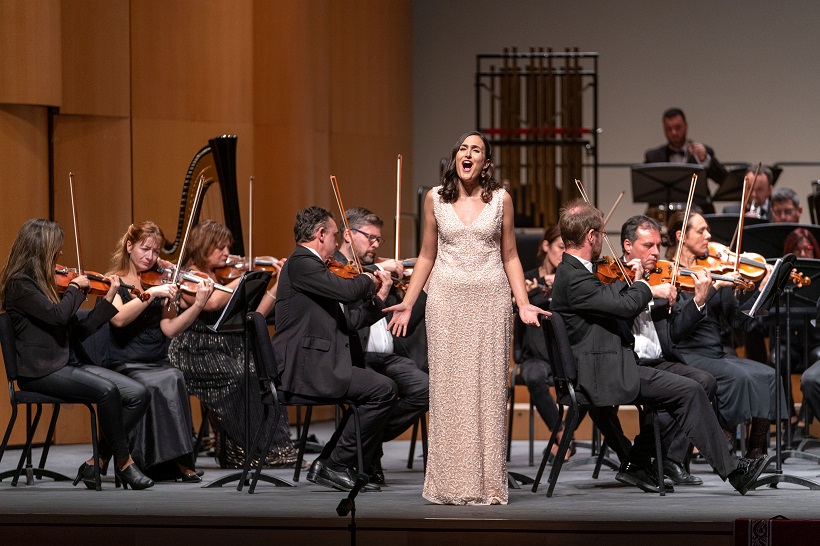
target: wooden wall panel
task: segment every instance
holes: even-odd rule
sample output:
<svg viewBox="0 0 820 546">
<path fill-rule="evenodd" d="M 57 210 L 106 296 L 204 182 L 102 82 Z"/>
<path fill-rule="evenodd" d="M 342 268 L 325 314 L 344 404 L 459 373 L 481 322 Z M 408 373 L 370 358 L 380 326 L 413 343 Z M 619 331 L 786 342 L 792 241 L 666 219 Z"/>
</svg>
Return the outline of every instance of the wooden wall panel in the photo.
<svg viewBox="0 0 820 546">
<path fill-rule="evenodd" d="M 130 113 L 130 57 L 129 0 L 73 0 L 63 3 L 61 24 L 62 34 L 62 81 L 63 97 L 60 113 L 65 114 L 75 114 L 128 117 Z"/>
<path fill-rule="evenodd" d="M 62 96 L 61 81 L 61 35 L 60 16 L 62 3 L 58 0 L 0 0 L 0 72 L 3 76 L 0 80 L 0 103 L 17 104 L 60 105 Z"/>
<path fill-rule="evenodd" d="M 66 232 L 63 258 L 65 266 L 76 267 L 76 253 L 73 239 L 73 223 L 70 198 L 68 172 L 73 172 L 75 176 L 75 200 L 80 230 L 84 269 L 105 272 L 116 242 L 131 222 L 131 199 L 130 124 L 128 119 L 100 117 L 59 115 L 54 117 L 54 219 L 62 225 Z"/>
<path fill-rule="evenodd" d="M 243 221 L 243 231 L 247 238 L 248 190 L 248 179 L 251 173 L 253 147 L 253 132 L 251 124 L 226 121 L 209 123 L 179 120 L 135 119 L 133 121 L 133 217 L 134 221 L 153 220 L 163 229 L 166 238 L 173 240 L 178 224 L 180 199 L 186 172 L 195 154 L 208 143 L 208 139 L 223 134 L 237 134 L 237 185 Z"/>
<path fill-rule="evenodd" d="M 173 2 L 162 0 L 132 0 L 131 5 L 131 49 L 133 117 L 141 119 L 178 119 L 202 121 L 228 120 L 251 122 L 252 79 L 249 67 L 253 54 L 251 46 L 252 0 L 236 0 L 229 2 L 217 0 L 177 0 Z"/>
</svg>

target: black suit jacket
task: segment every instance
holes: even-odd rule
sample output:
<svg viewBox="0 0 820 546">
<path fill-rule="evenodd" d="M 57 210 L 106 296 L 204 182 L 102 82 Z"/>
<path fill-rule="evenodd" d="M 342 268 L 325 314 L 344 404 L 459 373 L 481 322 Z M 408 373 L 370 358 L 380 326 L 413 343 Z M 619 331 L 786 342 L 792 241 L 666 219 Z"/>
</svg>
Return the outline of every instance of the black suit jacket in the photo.
<svg viewBox="0 0 820 546">
<path fill-rule="evenodd" d="M 713 149 L 705 145 L 708 155 L 712 158 L 707 173 L 707 177 L 721 184 L 727 175 L 727 170 L 718 160 Z M 669 163 L 671 151 L 667 143 L 656 148 L 649 149 L 645 153 L 645 163 Z M 686 152 L 684 159 L 684 163 L 691 164 L 698 164 L 698 160 L 692 155 Z"/>
<path fill-rule="evenodd" d="M 350 344 L 350 328 L 340 303 L 347 304 L 370 297 L 373 291 L 373 282 L 369 276 L 361 275 L 351 279 L 344 279 L 330 272 L 320 258 L 309 249 L 300 245 L 293 251 L 280 272 L 275 309 L 275 334 L 272 342 L 280 374 L 282 390 L 314 397 L 342 397 L 348 390 L 351 380 L 353 363 Z"/>
<path fill-rule="evenodd" d="M 559 313 L 565 321 L 578 369 L 578 383 L 594 405 L 607 406 L 633 402 L 639 393 L 640 381 L 634 351 L 634 339 L 630 332 L 629 322 L 643 310 L 652 298 L 650 287 L 641 281 L 623 289 L 615 284 L 604 285 L 572 255 L 565 253 L 557 269 L 552 294 L 551 311 Z"/>
<path fill-rule="evenodd" d="M 664 359 L 668 362 L 686 363 L 684 357 L 676 347 L 676 343 L 684 339 L 693 328 L 707 316 L 700 312 L 692 299 L 677 302 L 681 307 L 678 312 L 670 316 L 668 301 L 664 299 L 654 299 L 650 312 L 661 346 Z"/>
<path fill-rule="evenodd" d="M 67 289 L 59 303 L 52 302 L 29 277 L 17 277 L 10 280 L 7 286 L 4 306 L 14 325 L 18 360 L 18 375 L 27 378 L 38 378 L 49 374 L 69 364 L 70 348 L 70 341 L 72 337 L 82 340 L 91 335 L 118 313 L 116 308 L 105 299 L 93 308 L 84 319 L 78 319 L 76 312 L 85 300 L 85 294 L 72 286 Z"/>
</svg>

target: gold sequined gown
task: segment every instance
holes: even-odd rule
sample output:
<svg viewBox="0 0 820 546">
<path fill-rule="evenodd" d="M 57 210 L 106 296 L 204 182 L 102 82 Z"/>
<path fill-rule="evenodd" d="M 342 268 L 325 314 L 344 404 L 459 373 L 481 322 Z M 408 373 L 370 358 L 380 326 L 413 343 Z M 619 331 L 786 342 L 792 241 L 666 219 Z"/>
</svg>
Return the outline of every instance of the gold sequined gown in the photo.
<svg viewBox="0 0 820 546">
<path fill-rule="evenodd" d="M 442 202 L 436 187 L 433 191 L 434 212 L 438 228 L 438 252 L 429 285 L 426 313 L 430 381 L 428 462 L 423 490 L 423 497 L 435 503 L 465 505 L 506 504 L 508 499 L 506 461 L 506 432 L 507 380 L 512 318 L 510 287 L 501 259 L 500 248 L 504 190 L 498 190 L 472 224 L 464 225 L 450 204 Z"/>
</svg>

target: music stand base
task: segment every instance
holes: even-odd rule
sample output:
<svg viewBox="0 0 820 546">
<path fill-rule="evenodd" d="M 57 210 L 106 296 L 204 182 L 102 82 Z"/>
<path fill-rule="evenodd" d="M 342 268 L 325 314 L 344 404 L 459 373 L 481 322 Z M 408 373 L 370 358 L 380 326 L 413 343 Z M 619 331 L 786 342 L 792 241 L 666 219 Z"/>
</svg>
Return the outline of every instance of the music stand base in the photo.
<svg viewBox="0 0 820 546">
<path fill-rule="evenodd" d="M 776 473 L 756 480 L 748 489 L 751 490 L 767 485 L 774 487 L 780 483 L 789 483 L 805 487 L 812 490 L 820 490 L 820 484 L 807 479 L 780 473 Z"/>
<path fill-rule="evenodd" d="M 515 472 L 508 472 L 508 486 L 513 489 L 520 489 L 520 484 L 526 485 L 534 483 L 534 479 L 522 474 Z"/>
<path fill-rule="evenodd" d="M 820 455 L 794 449 L 791 449 L 782 451 L 781 456 L 781 462 L 789 458 L 793 458 L 806 460 L 815 462 L 820 463 Z"/>
<path fill-rule="evenodd" d="M 26 468 L 24 467 L 21 472 L 21 476 L 26 475 L 36 479 L 49 478 L 53 479 L 55 481 L 72 481 L 72 478 L 65 475 L 50 470 L 37 468 Z M 7 478 L 13 477 L 17 469 L 11 469 L 11 470 L 0 472 L 0 481 Z"/>
<path fill-rule="evenodd" d="M 815 447 L 820 446 L 820 440 L 813 438 L 805 438 L 798 444 L 797 451 L 803 451 L 809 447 Z"/>
<path fill-rule="evenodd" d="M 211 488 L 220 487 L 228 483 L 237 482 L 242 478 L 242 472 L 237 472 L 228 475 L 202 486 L 202 488 Z M 258 481 L 270 483 L 278 487 L 297 487 L 296 485 L 286 480 L 274 476 L 270 476 L 263 473 L 259 476 Z M 247 479 L 245 485 L 250 485 L 250 479 Z"/>
</svg>

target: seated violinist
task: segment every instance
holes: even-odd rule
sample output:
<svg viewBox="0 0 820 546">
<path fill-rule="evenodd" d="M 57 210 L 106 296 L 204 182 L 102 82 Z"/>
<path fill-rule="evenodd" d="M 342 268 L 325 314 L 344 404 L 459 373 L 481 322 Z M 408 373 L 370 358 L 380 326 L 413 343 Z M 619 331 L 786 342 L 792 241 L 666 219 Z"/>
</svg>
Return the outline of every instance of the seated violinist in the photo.
<svg viewBox="0 0 820 546">
<path fill-rule="evenodd" d="M 80 466 L 74 485 L 82 481 L 90 489 L 95 489 L 94 464 L 104 465 L 113 455 L 117 479 L 133 489 L 143 489 L 153 486 L 154 482 L 142 473 L 130 454 L 128 435 L 142 417 L 148 404 L 148 392 L 136 381 L 110 370 L 96 366 L 76 366 L 70 363 L 70 339 L 83 341 L 118 313 L 112 303 L 121 284 L 117 276 L 106 277 L 109 286 L 100 303 L 82 320 L 75 315 L 90 288 L 89 278 L 82 274 L 70 280 L 59 295 L 54 280 L 56 262 L 63 249 L 64 231 L 56 222 L 42 219 L 30 219 L 23 224 L 11 248 L 8 260 L 0 276 L 0 303 L 14 325 L 16 348 L 18 356 L 18 385 L 23 389 L 59 398 L 75 399 L 97 404 L 101 434 L 99 460 L 89 459 Z"/>
<path fill-rule="evenodd" d="M 183 267 L 210 279 L 215 289 L 188 328 L 173 338 L 169 348 L 169 357 L 171 364 L 182 371 L 190 392 L 206 405 L 217 436 L 217 457 L 221 468 L 242 468 L 251 439 L 245 439 L 245 390 L 244 337 L 242 333 L 215 333 L 206 327 L 215 322 L 230 299 L 230 293 L 224 289 L 231 289 L 239 283 L 239 277 L 224 286 L 217 283 L 216 270 L 225 266 L 234 237 L 227 227 L 212 220 L 205 220 L 192 229 L 188 237 L 187 258 L 183 259 Z M 286 411 L 281 413 L 279 422 L 275 426 L 262 428 L 264 434 L 275 434 L 270 453 L 252 453 L 252 459 L 268 466 L 281 467 L 293 466 L 297 459 L 297 451 L 291 441 Z M 264 410 L 256 381 L 250 381 L 249 422 L 252 433 L 260 428 Z M 183 316 L 196 308 L 196 295 L 183 291 L 178 303 L 178 312 Z M 261 436 L 258 445 L 265 446 L 267 436 Z"/>
<path fill-rule="evenodd" d="M 358 334 L 351 337 L 352 346 L 356 353 L 363 352 L 363 361 L 366 368 L 386 376 L 395 382 L 399 399 L 391 412 L 383 431 L 383 442 L 396 438 L 419 419 L 428 410 L 429 394 L 428 376 L 410 359 L 395 353 L 393 334 L 386 328 L 390 316 L 380 312 L 383 307 L 373 306 L 361 300 L 348 305 L 349 310 L 371 307 L 374 312 L 371 317 L 360 324 L 350 324 Z M 381 246 L 383 221 L 369 210 L 362 208 L 347 209 L 347 219 L 351 232 L 343 232 L 343 245 L 335 254 L 335 260 L 345 263 L 354 260 L 354 248 L 362 264 L 366 266 L 374 264 L 377 250 Z M 392 282 L 384 284 L 377 294 L 386 307 L 401 301 Z M 380 461 L 382 451 L 379 449 L 369 471 L 371 483 L 384 483 L 384 476 Z M 375 264 L 379 268 L 400 276 L 403 270 L 401 262 L 392 259 L 381 261 Z M 407 330 L 410 334 L 421 320 L 412 320 Z M 414 306 L 414 312 L 423 317 L 423 307 L 420 314 Z M 355 315 L 348 313 L 349 319 Z"/>
<path fill-rule="evenodd" d="M 705 317 L 704 309 L 710 283 L 704 282 L 708 277 L 708 273 L 699 273 L 698 282 L 692 282 L 694 298 L 685 303 L 670 321 L 669 306 L 674 305 L 677 298 L 677 290 L 668 282 L 652 286 L 653 300 L 633 321 L 631 331 L 635 340 L 635 352 L 639 366 L 647 366 L 693 379 L 701 385 L 711 401 L 714 397 L 717 382 L 711 374 L 686 365 L 682 355 L 676 350 L 674 345 L 683 333 L 692 328 Z M 624 261 L 629 265 L 639 260 L 645 273 L 654 270 L 659 264 L 661 237 L 659 224 L 648 216 L 633 216 L 624 223 L 621 230 L 621 241 Z M 658 413 L 663 443 L 664 473 L 676 485 L 699 485 L 703 483 L 701 479 L 690 474 L 683 464 L 691 442 L 667 411 Z M 653 430 L 648 422 L 636 437 L 628 460 L 645 464 L 653 455 L 655 450 Z"/>
<path fill-rule="evenodd" d="M 351 353 L 351 330 L 340 303 L 349 305 L 359 301 L 372 299 L 379 287 L 376 282 L 391 283 L 390 275 L 385 272 L 365 272 L 351 278 L 343 278 L 332 273 L 327 266 L 336 249 L 336 237 L 339 232 L 332 213 L 319 207 L 312 206 L 297 212 L 294 230 L 296 246 L 280 272 L 275 314 L 276 331 L 272 344 L 280 372 L 282 392 L 306 397 L 346 399 L 358 407 L 360 419 L 364 469 L 369 468 L 381 444 L 382 432 L 390 417 L 396 398 L 397 387 L 393 380 L 372 370 L 357 366 Z M 350 490 L 355 486 L 357 453 L 354 421 L 350 419 L 328 458 L 315 460 L 307 476 L 308 481 L 340 490 Z M 380 310 L 385 308 L 379 297 L 372 302 Z M 365 485 L 365 490 L 379 490 L 378 485 Z M 350 309 L 348 315 L 367 311 Z"/>
<path fill-rule="evenodd" d="M 727 440 L 733 445 L 736 426 L 751 420 L 751 429 L 746 457 L 754 459 L 762 457 L 767 451 L 769 428 L 775 417 L 776 401 L 776 388 L 782 388 L 772 368 L 759 362 L 726 354 L 721 343 L 720 333 L 721 319 L 725 319 L 731 326 L 738 328 L 749 327 L 749 321 L 756 321 L 745 315 L 740 311 L 751 306 L 757 292 L 753 293 L 742 306 L 735 293 L 734 287 L 725 281 L 718 281 L 709 291 L 705 304 L 706 317 L 693 326 L 676 345 L 687 364 L 713 375 L 717 381 L 718 412 Z M 668 228 L 671 249 L 677 248 L 678 241 L 683 237 L 679 264 L 684 267 L 692 267 L 697 265 L 698 258 L 708 254 L 708 245 L 711 235 L 707 222 L 700 214 L 692 213 L 684 230 L 683 225 L 684 213 L 678 212 L 670 218 Z M 685 292 L 680 294 L 678 304 L 673 307 L 673 313 L 679 313 L 694 296 Z M 785 397 L 781 395 L 781 415 L 788 415 L 784 404 Z M 770 268 L 766 268 L 765 277 L 760 282 L 761 289 L 767 281 Z M 726 273 L 731 277 L 740 277 L 739 273 Z"/>
<path fill-rule="evenodd" d="M 188 328 L 199 315 L 213 290 L 213 283 L 209 277 L 197 285 L 194 302 L 187 312 L 178 314 L 174 302 L 178 292 L 177 285 L 169 283 L 146 287 L 147 300 L 136 297 L 122 286 L 112 302 L 119 312 L 110 320 L 109 339 L 106 367 L 130 377 L 147 388 L 150 393 L 150 402 L 144 418 L 135 427 L 132 453 L 136 462 L 154 479 L 180 479 L 185 482 L 197 482 L 202 481 L 195 469 L 191 430 L 193 426 L 191 416 L 188 390 L 182 372 L 168 363 L 168 340 Z M 130 225 L 120 241 L 111 259 L 112 274 L 118 274 L 124 283 L 140 287 L 140 274 L 155 268 L 164 237 L 162 231 L 153 221 Z"/>
</svg>

